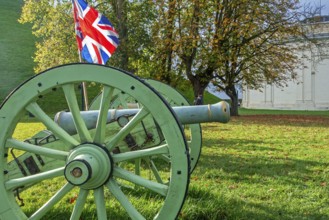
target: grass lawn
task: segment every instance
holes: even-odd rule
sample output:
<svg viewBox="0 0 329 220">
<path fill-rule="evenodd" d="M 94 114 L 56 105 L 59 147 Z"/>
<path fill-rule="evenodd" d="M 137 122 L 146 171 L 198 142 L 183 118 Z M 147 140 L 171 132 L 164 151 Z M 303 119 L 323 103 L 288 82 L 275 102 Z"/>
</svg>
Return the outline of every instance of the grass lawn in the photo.
<svg viewBox="0 0 329 220">
<path fill-rule="evenodd" d="M 329 117 L 264 115 L 266 116 L 244 116 L 233 118 L 228 124 L 222 125 L 212 123 L 203 125 L 203 152 L 199 163 L 191 179 L 189 195 L 182 212 L 182 219 L 292 219 L 329 219 L 329 197 L 328 193 L 329 169 L 329 156 L 328 152 L 329 142 Z"/>
<path fill-rule="evenodd" d="M 239 110 L 239 114 L 242 115 L 300 115 L 305 116 L 303 115 L 314 116 L 329 116 L 329 112 L 328 110 L 320 111 L 316 111 L 298 110 L 276 110 L 258 109 L 250 109 L 240 108 Z"/>
<path fill-rule="evenodd" d="M 34 46 L 35 40 L 32 35 L 30 25 L 25 25 L 19 24 L 17 20 L 20 16 L 22 1 L 18 0 L 0 0 L 0 29 L 1 27 L 0 36 L 0 103 L 12 90 L 34 74 L 33 71 L 33 62 L 32 58 L 34 51 Z"/>
<path fill-rule="evenodd" d="M 202 125 L 203 131 L 203 148 L 199 163 L 191 176 L 189 191 L 179 219 L 257 219 L 261 220 L 266 219 L 288 220 L 303 219 L 329 219 L 329 156 L 328 152 L 329 142 L 329 117 L 324 116 L 300 115 L 285 115 L 273 114 L 271 115 L 246 115 L 233 118 L 228 124 L 208 123 Z M 49 181 L 43 184 L 39 192 L 30 192 L 24 196 L 26 205 L 22 208 L 28 212 L 43 204 L 38 202 L 48 195 L 51 189 L 55 189 L 59 187 L 55 182 Z M 67 219 L 76 194 L 72 193 L 59 205 L 49 215 L 49 219 Z M 150 200 L 150 196 L 142 191 L 134 196 L 135 200 L 145 212 L 151 212 L 156 205 L 156 200 Z M 114 219 L 128 219 L 118 205 L 114 205 L 113 200 L 109 200 L 108 205 L 114 213 Z M 82 219 L 96 219 L 95 214 L 96 210 L 91 199 L 88 207 L 84 213 Z M 27 126 L 31 129 L 40 126 L 36 123 L 25 123 L 20 126 Z"/>
</svg>

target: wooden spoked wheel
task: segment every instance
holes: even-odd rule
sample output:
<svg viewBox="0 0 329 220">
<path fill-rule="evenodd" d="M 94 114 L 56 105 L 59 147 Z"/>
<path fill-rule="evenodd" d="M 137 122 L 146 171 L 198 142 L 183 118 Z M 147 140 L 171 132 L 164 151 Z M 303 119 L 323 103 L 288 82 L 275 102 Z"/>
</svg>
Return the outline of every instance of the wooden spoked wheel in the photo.
<svg viewBox="0 0 329 220">
<path fill-rule="evenodd" d="M 123 218 L 140 219 L 175 219 L 179 213 L 185 199 L 189 180 L 189 159 L 188 148 L 182 128 L 170 107 L 156 91 L 142 81 L 130 74 L 113 68 L 89 64 L 71 64 L 47 70 L 25 82 L 12 93 L 1 106 L 0 113 L 0 197 L 0 219 L 45 219 L 58 218 L 59 213 L 64 219 L 89 219 L 93 218 L 102 220 Z M 94 129 L 88 130 L 84 121 L 81 116 L 78 100 L 78 93 L 76 89 L 81 82 L 94 82 L 101 85 L 102 94 L 97 121 Z M 113 95 L 118 93 L 127 94 L 142 106 L 136 115 L 129 116 L 128 121 L 119 126 L 115 123 L 107 123 L 106 118 Z M 50 101 L 55 92 L 62 92 L 68 111 L 72 113 L 77 134 L 70 134 L 53 121 L 54 112 L 44 108 L 44 102 Z M 142 127 L 141 122 L 151 117 L 151 122 L 155 123 L 163 144 L 153 146 L 147 145 L 137 148 L 125 147 L 127 135 L 139 132 L 138 127 Z M 132 170 L 137 160 L 144 158 L 160 157 L 165 154 L 170 159 L 170 163 L 157 164 L 157 170 L 158 176 L 162 181 L 147 178 L 142 175 L 138 175 Z M 28 137 L 21 137 L 31 132 L 38 134 L 46 129 L 49 135 L 39 140 L 31 141 L 32 135 Z M 24 126 L 27 115 L 34 116 L 33 122 L 40 130 L 33 130 L 35 126 Z M 152 204 L 153 210 L 149 211 L 142 207 L 143 201 Z M 132 164 L 131 169 L 127 166 L 120 166 L 123 162 Z M 138 186 L 138 187 L 121 187 L 122 184 Z"/>
<path fill-rule="evenodd" d="M 183 125 L 185 132 L 189 148 L 190 156 L 190 172 L 192 173 L 195 168 L 197 164 L 201 154 L 202 142 L 202 132 L 201 125 L 199 124 L 190 124 L 186 125 Z M 150 84 L 155 90 L 161 94 L 172 107 L 177 106 L 188 106 L 190 105 L 186 98 L 180 93 L 175 89 L 166 84 L 159 81 L 154 80 L 150 79 L 147 79 L 146 82 Z"/>
<path fill-rule="evenodd" d="M 190 173 L 192 173 L 195 168 L 197 164 L 201 154 L 202 142 L 202 132 L 200 124 L 189 124 L 187 125 L 183 125 L 189 148 L 190 158 Z M 178 106 L 188 106 L 190 105 L 186 98 L 180 93 L 175 89 L 168 85 L 159 81 L 150 79 L 144 79 L 144 81 L 153 87 L 157 92 L 161 94 L 171 107 Z M 114 109 L 121 108 L 129 108 L 133 103 L 138 104 L 134 99 L 127 94 L 123 93 L 116 93 L 111 101 L 110 108 Z M 98 108 L 100 104 L 101 100 L 101 93 L 92 101 L 89 107 L 90 110 L 94 110 Z M 141 105 L 135 105 L 136 107 Z M 167 161 L 170 162 L 170 160 Z"/>
</svg>

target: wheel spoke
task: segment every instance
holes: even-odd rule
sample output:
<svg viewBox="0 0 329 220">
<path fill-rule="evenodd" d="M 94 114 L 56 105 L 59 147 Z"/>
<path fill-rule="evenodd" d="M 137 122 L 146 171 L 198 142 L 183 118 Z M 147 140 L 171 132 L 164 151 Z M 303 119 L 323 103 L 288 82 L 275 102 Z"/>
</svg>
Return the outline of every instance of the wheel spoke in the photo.
<svg viewBox="0 0 329 220">
<path fill-rule="evenodd" d="M 108 110 L 110 106 L 110 101 L 112 97 L 114 90 L 114 88 L 106 86 L 105 85 L 102 94 L 100 106 L 100 110 L 97 121 L 96 128 L 96 132 L 94 138 L 94 142 L 102 144 L 104 142 L 105 136 L 105 130 L 107 120 Z"/>
<path fill-rule="evenodd" d="M 48 129 L 52 131 L 53 134 L 64 141 L 69 145 L 71 146 L 75 146 L 79 144 L 80 143 L 71 136 L 48 116 L 40 107 L 36 102 L 32 102 L 34 103 L 30 103 L 26 108 L 27 112 L 28 111 L 41 121 Z"/>
<path fill-rule="evenodd" d="M 140 173 L 141 162 L 141 158 L 139 158 L 135 160 L 135 173 L 136 175 L 140 175 L 141 171 Z"/>
<path fill-rule="evenodd" d="M 114 217 L 122 211 L 128 219 L 175 219 L 179 215 L 185 199 L 189 182 L 189 155 L 182 127 L 177 121 L 174 113 L 168 104 L 147 82 L 115 68 L 86 64 L 74 64 L 51 69 L 28 80 L 12 93 L 1 107 L 0 126 L 0 155 L 3 159 L 0 189 L 0 197 L 5 205 L 0 205 L 0 219 L 16 219 L 20 217 L 27 219 L 48 219 L 62 214 L 64 219 L 79 220 L 85 216 L 86 209 L 94 208 L 93 218 L 103 220 Z M 90 109 L 95 110 L 94 115 L 81 109 L 77 85 L 90 80 L 101 87 L 103 93 Z M 55 119 L 63 119 L 59 122 L 54 121 L 52 110 L 43 107 L 51 104 L 49 98 L 58 95 L 65 99 L 64 107 L 57 103 L 59 109 L 68 109 L 68 115 L 58 113 Z M 30 113 L 39 124 L 33 130 L 29 125 L 17 124 L 25 120 L 26 113 Z M 149 212 L 144 210 L 139 197 L 148 197 L 149 203 L 154 200 L 154 209 Z M 19 207 L 19 203 L 23 204 L 22 197 L 30 196 L 30 207 Z M 26 141 L 16 137 L 18 130 L 33 138 Z M 67 119 L 71 125 L 65 131 L 61 124 Z M 111 213 L 111 206 L 120 206 L 116 213 Z M 112 119 L 106 110 L 111 109 L 115 111 L 109 113 L 116 117 Z M 43 200 L 39 193 L 44 194 L 49 193 Z M 71 198 L 72 194 L 77 194 L 76 200 Z M 113 123 L 112 122 L 121 116 L 120 121 Z M 64 213 L 57 213 L 64 208 Z M 148 126 L 153 129 L 148 132 Z M 35 162 L 39 169 L 33 166 Z M 166 158 L 167 163 L 161 158 Z M 16 158 L 20 161 L 11 160 Z M 14 154 L 10 155 L 11 150 Z"/>
<path fill-rule="evenodd" d="M 145 158 L 145 160 L 148 164 L 157 181 L 159 183 L 163 184 L 162 178 L 161 177 L 156 166 L 155 165 L 152 159 L 148 158 Z"/>
<path fill-rule="evenodd" d="M 73 210 L 71 215 L 70 220 L 79 220 L 88 195 L 89 191 L 90 190 L 87 190 L 80 188 L 80 191 L 77 199 Z"/>
<path fill-rule="evenodd" d="M 170 163 L 171 160 L 170 159 L 167 155 L 161 154 L 163 155 L 159 155 L 159 159 L 160 158 L 165 161 L 169 163 Z"/>
<path fill-rule="evenodd" d="M 146 219 L 136 210 L 136 209 L 130 202 L 126 196 L 124 194 L 120 188 L 120 186 L 112 179 L 108 182 L 107 186 L 113 195 L 119 202 L 127 212 L 131 219 L 142 220 Z"/>
<path fill-rule="evenodd" d="M 128 107 L 127 100 L 126 100 L 129 96 L 126 94 L 119 93 L 118 95 L 119 103 L 120 103 L 122 108 L 127 109 Z"/>
<path fill-rule="evenodd" d="M 130 160 L 135 159 L 151 156 L 164 154 L 168 154 L 169 152 L 168 145 L 166 144 L 160 146 L 146 149 L 142 150 L 127 152 L 119 154 L 114 154 L 113 157 L 114 162 L 116 163 Z"/>
<path fill-rule="evenodd" d="M 29 176 L 19 178 L 8 180 L 5 184 L 6 190 L 12 190 L 18 187 L 20 187 L 30 185 L 44 180 L 49 179 L 63 175 L 64 169 L 66 167 L 63 167 L 55 169 L 52 170 L 37 174 Z"/>
<path fill-rule="evenodd" d="M 106 208 L 105 204 L 104 193 L 104 188 L 102 187 L 100 187 L 94 190 L 94 192 L 95 202 L 97 210 L 97 219 L 102 220 L 106 220 L 107 218 Z"/>
<path fill-rule="evenodd" d="M 166 185 L 150 181 L 132 173 L 121 168 L 117 167 L 116 169 L 115 167 L 113 174 L 115 177 L 123 179 L 138 185 L 142 186 L 155 192 L 161 195 L 166 196 L 168 191 L 168 186 Z"/>
<path fill-rule="evenodd" d="M 107 144 L 107 147 L 109 151 L 113 150 L 113 149 L 117 143 L 129 134 L 132 129 L 148 115 L 149 115 L 149 111 L 145 108 L 142 108 L 128 123 L 128 124 L 119 131 Z"/>
<path fill-rule="evenodd" d="M 47 212 L 51 210 L 55 204 L 56 204 L 68 193 L 75 187 L 67 182 L 59 191 L 38 210 L 28 219 L 33 220 L 41 219 L 44 215 L 45 216 Z"/>
<path fill-rule="evenodd" d="M 7 148 L 11 147 L 12 148 L 29 152 L 41 155 L 52 158 L 65 161 L 67 157 L 70 154 L 67 152 L 58 150 L 42 147 L 24 142 L 16 140 L 17 139 L 8 139 L 7 142 Z"/>
<path fill-rule="evenodd" d="M 78 103 L 76 95 L 74 88 L 74 84 L 67 84 L 62 86 L 70 111 L 71 111 L 75 126 L 80 138 L 81 142 L 90 142 L 93 140 L 92 139 L 84 121 L 80 113 L 80 109 Z"/>
</svg>

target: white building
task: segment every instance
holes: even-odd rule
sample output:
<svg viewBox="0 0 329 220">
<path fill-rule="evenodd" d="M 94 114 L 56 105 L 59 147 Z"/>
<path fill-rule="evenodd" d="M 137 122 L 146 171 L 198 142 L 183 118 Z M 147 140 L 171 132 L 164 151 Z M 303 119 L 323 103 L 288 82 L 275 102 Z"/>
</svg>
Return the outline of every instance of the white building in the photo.
<svg viewBox="0 0 329 220">
<path fill-rule="evenodd" d="M 267 85 L 265 84 L 261 91 L 244 88 L 242 106 L 246 108 L 263 109 L 280 109 L 303 110 L 329 110 L 329 48 L 322 48 L 327 52 L 319 54 L 312 53 L 309 51 L 301 51 L 299 55 L 302 57 L 309 57 L 302 60 L 305 65 L 297 70 L 298 74 L 297 80 L 294 82 L 287 82 L 288 86 L 283 88 L 279 88 L 273 85 Z M 329 46 L 329 16 L 323 16 L 316 32 L 312 37 L 322 41 L 328 41 Z"/>
</svg>

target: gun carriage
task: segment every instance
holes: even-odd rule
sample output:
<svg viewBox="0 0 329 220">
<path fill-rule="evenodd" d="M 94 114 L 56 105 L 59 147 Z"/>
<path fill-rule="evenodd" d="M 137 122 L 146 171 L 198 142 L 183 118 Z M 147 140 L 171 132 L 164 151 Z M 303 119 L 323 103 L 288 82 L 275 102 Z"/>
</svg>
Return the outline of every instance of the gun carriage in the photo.
<svg viewBox="0 0 329 220">
<path fill-rule="evenodd" d="M 177 92 L 166 85 L 152 80 L 144 81 L 130 74 L 113 68 L 90 64 L 71 64 L 48 70 L 26 81 L 8 96 L 0 108 L 0 184 L 1 205 L 0 210 L 0 219 L 42 219 L 61 201 L 75 191 L 77 197 L 68 218 L 79 220 L 89 196 L 93 199 L 97 212 L 97 219 L 107 219 L 113 207 L 109 207 L 107 200 L 115 199 L 128 218 L 136 219 L 176 219 L 184 202 L 188 187 L 190 173 L 195 167 L 201 151 L 201 129 L 198 123 L 212 121 L 227 122 L 229 118 L 229 105 L 224 102 L 213 105 L 201 106 L 187 106 L 188 102 Z M 101 92 L 91 105 L 89 111 L 80 111 L 75 88 L 82 82 L 92 82 L 100 85 Z M 45 185 L 49 187 L 54 181 L 59 182 L 58 186 L 41 207 L 28 212 L 21 207 L 24 194 L 38 196 L 32 193 Z M 44 108 L 42 103 L 48 95 L 60 90 L 64 93 L 68 111 L 49 112 Z M 134 195 L 130 192 L 147 193 L 157 204 L 153 213 L 144 213 L 135 201 L 131 199 Z M 23 139 L 19 137 L 21 123 L 26 117 L 27 113 L 33 115 L 40 128 L 34 132 L 34 136 Z M 150 84 L 159 89 L 158 93 Z M 23 201 L 34 201 L 30 198 Z M 124 188 L 128 189 L 129 193 Z"/>
</svg>

